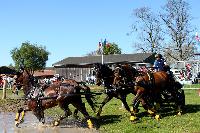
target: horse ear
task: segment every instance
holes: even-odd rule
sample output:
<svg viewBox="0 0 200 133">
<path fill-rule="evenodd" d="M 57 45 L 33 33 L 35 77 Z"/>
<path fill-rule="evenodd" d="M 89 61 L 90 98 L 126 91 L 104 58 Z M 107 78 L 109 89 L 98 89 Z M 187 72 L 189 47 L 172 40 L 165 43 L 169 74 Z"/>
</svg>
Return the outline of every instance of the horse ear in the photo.
<svg viewBox="0 0 200 133">
<path fill-rule="evenodd" d="M 23 72 L 25 68 L 24 65 L 24 59 L 22 58 L 20 59 L 19 70 L 21 72 Z"/>
<path fill-rule="evenodd" d="M 19 70 L 20 73 L 23 73 L 24 72 L 24 68 L 22 67 L 20 67 Z"/>
<path fill-rule="evenodd" d="M 96 74 L 96 73 L 93 69 L 92 74 L 94 77 Z"/>
</svg>

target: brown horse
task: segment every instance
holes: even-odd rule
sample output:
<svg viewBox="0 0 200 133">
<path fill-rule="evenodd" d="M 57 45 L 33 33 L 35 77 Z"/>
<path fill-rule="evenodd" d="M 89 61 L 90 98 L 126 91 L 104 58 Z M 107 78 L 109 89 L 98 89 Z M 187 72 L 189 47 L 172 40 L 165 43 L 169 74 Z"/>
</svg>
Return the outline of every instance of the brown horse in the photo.
<svg viewBox="0 0 200 133">
<path fill-rule="evenodd" d="M 141 73 L 136 71 L 132 66 L 128 65 L 122 65 L 122 66 L 115 70 L 115 82 L 125 87 L 131 87 L 131 85 L 134 91 L 135 95 L 135 96 L 133 100 L 133 111 L 132 109 L 130 120 L 134 121 L 137 117 L 136 116 L 136 112 L 138 111 L 138 107 L 139 101 L 143 98 L 147 100 L 145 101 L 149 103 L 147 104 L 153 106 L 155 102 L 161 104 L 162 102 L 161 93 L 162 95 L 164 91 L 169 90 L 170 90 L 171 96 L 173 97 L 174 101 L 178 106 L 179 115 L 181 113 L 181 109 L 182 109 L 185 103 L 185 98 L 183 90 L 181 90 L 181 86 L 182 87 L 179 83 L 175 82 L 171 82 L 171 81 L 168 74 L 164 71 L 155 72 L 153 73 L 149 72 L 145 73 L 143 72 Z M 155 119 L 159 119 L 160 116 L 155 114 L 156 109 L 152 109 L 148 111 L 150 112 L 148 113 L 155 115 Z"/>
<path fill-rule="evenodd" d="M 17 127 L 22 121 L 23 123 L 24 116 L 26 111 L 32 111 L 34 115 L 38 118 L 39 121 L 43 123 L 45 122 L 44 115 L 44 110 L 50 108 L 54 107 L 57 105 L 59 105 L 61 109 L 65 110 L 65 116 L 61 117 L 60 118 L 59 120 L 55 121 L 54 125 L 58 125 L 60 121 L 70 115 L 71 115 L 71 112 L 68 106 L 71 104 L 84 115 L 85 118 L 87 119 L 88 127 L 91 128 L 93 127 L 93 124 L 90 118 L 91 118 L 86 110 L 85 105 L 82 100 L 81 95 L 81 90 L 83 90 L 85 95 L 86 99 L 91 106 L 94 111 L 94 106 L 92 101 L 91 99 L 90 88 L 84 85 L 80 85 L 79 83 L 72 79 L 66 80 L 63 82 L 58 82 L 50 86 L 44 87 L 38 87 L 35 85 L 33 76 L 28 71 L 24 69 L 23 72 L 17 74 L 17 76 L 15 80 L 16 85 L 20 85 L 23 86 L 23 90 L 25 95 L 26 100 L 25 103 L 26 103 L 26 107 L 24 108 L 20 108 L 16 114 L 15 123 Z"/>
<path fill-rule="evenodd" d="M 94 69 L 94 74 L 96 77 L 96 84 L 99 85 L 104 85 L 105 92 L 106 96 L 102 103 L 97 112 L 97 117 L 99 117 L 105 104 L 109 102 L 114 97 L 121 100 L 124 105 L 125 109 L 129 112 L 131 113 L 131 111 L 126 100 L 127 95 L 131 93 L 134 94 L 134 92 L 132 88 L 133 85 L 130 81 L 129 83 L 131 84 L 124 86 L 124 82 L 122 86 L 120 85 L 122 84 L 117 83 L 116 75 L 115 70 L 119 69 L 118 68 L 117 66 L 114 71 L 105 64 L 95 64 Z M 141 100 L 142 105 L 145 109 L 149 108 L 149 106 L 147 102 L 144 101 L 147 101 L 143 99 L 145 98 L 144 96 Z"/>
<path fill-rule="evenodd" d="M 119 88 L 113 84 L 114 79 L 114 75 L 113 70 L 106 65 L 104 64 L 95 64 L 94 69 L 94 74 L 96 78 L 96 85 L 104 85 L 105 92 L 106 96 L 102 103 L 101 104 L 98 111 L 97 112 L 97 117 L 99 117 L 102 111 L 102 109 L 106 103 L 108 103 L 111 99 L 115 97 L 116 98 L 121 100 L 124 105 L 125 109 L 130 112 L 130 109 L 126 101 L 126 98 L 127 94 L 131 93 L 130 90 L 121 88 Z"/>
</svg>

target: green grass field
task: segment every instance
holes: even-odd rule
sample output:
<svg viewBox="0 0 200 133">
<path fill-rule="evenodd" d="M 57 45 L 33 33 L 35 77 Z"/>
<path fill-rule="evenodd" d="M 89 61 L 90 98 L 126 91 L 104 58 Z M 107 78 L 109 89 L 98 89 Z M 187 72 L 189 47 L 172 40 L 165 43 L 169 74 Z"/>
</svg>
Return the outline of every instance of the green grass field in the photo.
<svg viewBox="0 0 200 133">
<path fill-rule="evenodd" d="M 186 102 L 186 108 L 183 115 L 181 116 L 175 116 L 175 114 L 174 110 L 170 109 L 166 112 L 162 112 L 161 114 L 162 118 L 160 121 L 157 121 L 146 114 L 145 110 L 143 108 L 139 107 L 140 111 L 138 115 L 141 119 L 136 123 L 131 123 L 129 120 L 130 115 L 126 110 L 122 109 L 120 109 L 121 105 L 121 101 L 117 99 L 113 99 L 108 103 L 104 106 L 101 116 L 101 118 L 97 120 L 95 118 L 95 122 L 99 131 L 104 133 L 132 133 L 136 132 L 142 133 L 140 132 L 157 133 L 171 133 L 169 132 L 181 133 L 190 132 L 188 133 L 195 132 L 200 132 L 200 97 L 198 94 L 197 90 L 185 90 Z M 48 116 L 55 116 L 63 114 L 63 111 L 61 110 L 57 107 L 53 108 L 52 108 L 45 111 L 45 115 Z M 103 94 L 99 96 L 95 96 L 98 103 L 102 102 L 105 95 Z M 95 113 L 93 113 L 91 109 L 86 102 L 86 106 L 88 111 L 91 116 L 95 117 Z M 131 105 L 132 98 L 134 98 L 134 97 L 131 93 L 127 98 L 129 105 Z M 5 100 L 4 100 L 0 100 L 0 104 L 6 104 Z M 79 113 L 80 118 L 82 119 L 83 117 L 81 113 Z M 9 90 L 8 93 L 8 99 L 11 94 Z M 0 91 L 0 96 L 2 96 L 2 91 Z M 69 107 L 73 110 L 72 106 Z M 95 89 L 99 89 L 97 86 Z M 6 100 L 7 101 L 9 102 L 9 100 Z"/>
</svg>

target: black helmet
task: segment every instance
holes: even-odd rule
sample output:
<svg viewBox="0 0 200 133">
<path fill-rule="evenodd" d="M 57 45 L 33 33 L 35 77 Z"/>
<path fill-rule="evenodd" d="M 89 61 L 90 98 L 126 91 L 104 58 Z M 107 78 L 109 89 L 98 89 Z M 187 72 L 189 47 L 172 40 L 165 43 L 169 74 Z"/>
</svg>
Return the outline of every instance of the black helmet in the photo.
<svg viewBox="0 0 200 133">
<path fill-rule="evenodd" d="M 156 53 L 155 58 L 162 58 L 162 55 L 161 54 L 157 54 Z"/>
</svg>

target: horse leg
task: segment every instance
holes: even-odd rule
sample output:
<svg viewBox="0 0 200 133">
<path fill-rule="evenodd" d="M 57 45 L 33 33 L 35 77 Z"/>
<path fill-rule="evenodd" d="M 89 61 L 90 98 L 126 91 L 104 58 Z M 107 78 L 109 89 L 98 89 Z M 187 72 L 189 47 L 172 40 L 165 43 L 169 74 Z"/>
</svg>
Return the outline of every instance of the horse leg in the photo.
<svg viewBox="0 0 200 133">
<path fill-rule="evenodd" d="M 153 98 L 146 95 L 143 95 L 143 96 L 140 100 L 143 107 L 151 116 L 155 116 L 156 114 L 155 115 L 156 111 L 154 108 L 154 100 L 152 99 Z"/>
<path fill-rule="evenodd" d="M 161 99 L 161 94 L 159 93 L 155 93 L 153 96 L 152 94 L 149 100 L 149 103 L 151 100 L 151 104 L 148 104 L 153 106 L 149 106 L 148 111 L 148 112 L 151 116 L 155 117 L 156 120 L 160 120 L 160 114 L 159 116 L 158 112 L 160 108 L 161 102 L 162 104 Z M 154 105 L 154 103 L 155 101 L 156 105 Z"/>
<path fill-rule="evenodd" d="M 93 124 L 87 111 L 86 110 L 85 104 L 83 103 L 81 97 L 77 98 L 79 99 L 75 99 L 77 100 L 73 102 L 72 105 L 78 109 L 84 116 L 87 120 L 88 128 L 93 128 Z"/>
<path fill-rule="evenodd" d="M 177 115 L 181 115 L 185 105 L 185 97 L 184 90 L 180 89 L 179 91 L 178 89 L 175 95 L 176 96 L 172 96 L 175 98 L 175 103 L 177 107 L 177 113 L 178 111 Z"/>
<path fill-rule="evenodd" d="M 113 96 L 107 94 L 106 98 L 104 100 L 101 104 L 101 105 L 98 110 L 97 113 L 97 117 L 100 117 L 100 115 L 102 111 L 103 106 L 113 98 Z"/>
<path fill-rule="evenodd" d="M 18 95 L 18 90 L 15 84 L 14 86 L 13 84 L 12 89 L 12 93 Z"/>
<path fill-rule="evenodd" d="M 18 109 L 18 110 L 15 117 L 15 126 L 18 127 L 20 123 L 23 123 L 24 122 L 25 112 L 30 111 L 29 109 L 25 109 L 22 108 Z"/>
<path fill-rule="evenodd" d="M 88 86 L 84 85 L 84 92 L 86 93 L 85 96 L 86 99 L 93 111 L 96 112 L 96 110 L 93 100 L 92 102 L 92 97 L 93 97 L 91 93 L 90 88 Z"/>
<path fill-rule="evenodd" d="M 78 109 L 76 108 L 73 113 L 73 117 L 76 118 L 78 118 L 78 114 L 77 116 L 78 112 Z"/>
<path fill-rule="evenodd" d="M 59 107 L 63 110 L 64 110 L 65 114 L 64 116 L 60 116 L 59 119 L 58 119 L 54 122 L 54 126 L 58 126 L 60 123 L 60 121 L 66 118 L 72 114 L 72 113 L 68 106 L 70 104 L 63 102 L 61 103 L 59 103 Z"/>
<path fill-rule="evenodd" d="M 18 110 L 15 117 L 15 125 L 17 128 L 20 123 L 20 115 L 23 111 L 25 109 L 22 108 L 18 109 Z M 24 113 L 23 112 L 23 114 L 24 114 Z"/>
<path fill-rule="evenodd" d="M 131 110 L 131 114 L 130 121 L 132 121 L 132 122 L 136 120 L 137 119 L 136 114 L 138 111 L 138 106 L 140 102 L 140 98 L 142 97 L 142 93 L 138 92 L 137 92 L 136 96 L 135 96 L 132 104 L 134 105 L 132 105 L 133 107 Z"/>
<path fill-rule="evenodd" d="M 130 109 L 128 105 L 126 100 L 126 96 L 124 95 L 122 96 L 120 96 L 120 100 L 121 100 L 125 108 L 129 113 L 130 111 Z"/>
</svg>

